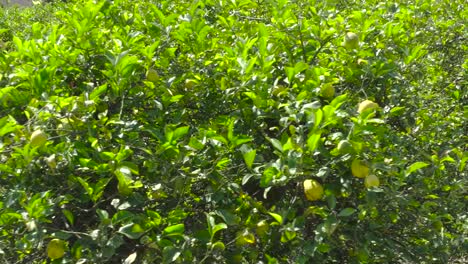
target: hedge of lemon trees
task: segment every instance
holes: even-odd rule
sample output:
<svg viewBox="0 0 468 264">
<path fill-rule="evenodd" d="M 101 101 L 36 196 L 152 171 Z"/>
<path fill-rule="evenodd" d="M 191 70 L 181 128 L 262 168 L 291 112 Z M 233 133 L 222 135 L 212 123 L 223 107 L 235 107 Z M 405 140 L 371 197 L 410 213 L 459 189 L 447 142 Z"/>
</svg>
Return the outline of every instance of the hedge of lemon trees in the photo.
<svg viewBox="0 0 468 264">
<path fill-rule="evenodd" d="M 452 263 L 466 261 L 468 220 L 467 215 L 468 45 L 467 12 L 463 1 L 335 1 L 253 0 L 95 1 L 37 4 L 33 7 L 1 9 L 0 23 L 0 263 Z"/>
</svg>

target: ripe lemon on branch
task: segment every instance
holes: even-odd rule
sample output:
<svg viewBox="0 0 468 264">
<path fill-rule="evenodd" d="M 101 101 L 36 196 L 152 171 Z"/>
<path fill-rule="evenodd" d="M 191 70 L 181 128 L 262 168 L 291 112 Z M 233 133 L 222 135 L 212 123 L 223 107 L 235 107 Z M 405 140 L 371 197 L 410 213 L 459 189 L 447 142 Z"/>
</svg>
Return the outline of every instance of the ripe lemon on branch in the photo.
<svg viewBox="0 0 468 264">
<path fill-rule="evenodd" d="M 308 200 L 313 201 L 319 200 L 322 198 L 323 194 L 323 189 L 322 185 L 318 182 L 314 180 L 310 179 L 308 179 L 303 182 L 304 190 L 305 195 Z"/>
<path fill-rule="evenodd" d="M 364 162 L 358 159 L 354 159 L 351 165 L 351 169 L 353 176 L 357 177 L 358 178 L 364 178 L 369 175 L 369 169 Z"/>
</svg>

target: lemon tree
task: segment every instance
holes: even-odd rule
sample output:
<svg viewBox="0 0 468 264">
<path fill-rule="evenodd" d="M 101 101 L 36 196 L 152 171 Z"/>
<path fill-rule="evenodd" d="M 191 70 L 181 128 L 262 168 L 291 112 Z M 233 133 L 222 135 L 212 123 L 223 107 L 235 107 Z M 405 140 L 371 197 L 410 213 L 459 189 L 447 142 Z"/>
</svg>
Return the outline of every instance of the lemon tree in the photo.
<svg viewBox="0 0 468 264">
<path fill-rule="evenodd" d="M 78 0 L 74 1 L 47 1 L 23 8 L 0 9 L 0 256 L 4 263 L 242 263 L 461 263 L 466 251 L 466 185 L 467 181 L 466 108 L 467 31 L 465 1 L 358 1 L 351 5 L 344 1 L 197 1 L 179 0 L 103 1 Z"/>
</svg>

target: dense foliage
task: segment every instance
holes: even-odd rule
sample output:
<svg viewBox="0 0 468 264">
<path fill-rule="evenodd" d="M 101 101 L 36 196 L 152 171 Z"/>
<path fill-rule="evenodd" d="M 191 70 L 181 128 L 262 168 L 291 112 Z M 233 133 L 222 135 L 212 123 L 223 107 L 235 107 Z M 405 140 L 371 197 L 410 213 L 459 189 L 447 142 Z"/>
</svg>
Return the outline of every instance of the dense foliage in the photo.
<svg viewBox="0 0 468 264">
<path fill-rule="evenodd" d="M 215 0 L 72 1 L 5 9 L 0 12 L 0 248 L 1 263 L 48 263 L 48 258 L 57 258 L 50 263 L 442 263 L 466 260 L 468 219 L 467 211 L 468 109 L 468 47 L 467 12 L 463 1 L 373 1 Z M 375 178 L 371 185 L 354 175 L 366 176 L 365 166 Z M 366 99 L 378 104 L 365 111 L 357 105 Z M 351 170 L 354 161 L 358 172 Z"/>
</svg>

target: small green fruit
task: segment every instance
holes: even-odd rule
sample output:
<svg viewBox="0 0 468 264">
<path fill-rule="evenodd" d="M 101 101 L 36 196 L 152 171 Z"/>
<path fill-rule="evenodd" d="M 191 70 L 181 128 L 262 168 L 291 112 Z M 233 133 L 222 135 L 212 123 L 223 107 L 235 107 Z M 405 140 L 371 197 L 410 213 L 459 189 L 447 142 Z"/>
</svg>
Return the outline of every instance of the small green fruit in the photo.
<svg viewBox="0 0 468 264">
<path fill-rule="evenodd" d="M 432 222 L 432 227 L 437 230 L 441 230 L 443 227 L 443 222 L 439 220 L 436 220 Z"/>
<path fill-rule="evenodd" d="M 236 245 L 241 246 L 243 246 L 249 244 L 254 244 L 255 242 L 255 237 L 252 233 L 246 232 L 239 232 L 238 234 L 237 232 Z"/>
<path fill-rule="evenodd" d="M 368 175 L 365 179 L 365 184 L 366 188 L 378 187 L 380 184 L 379 178 L 377 176 L 373 175 Z"/>
<path fill-rule="evenodd" d="M 117 187 L 119 194 L 120 194 L 124 196 L 128 196 L 132 194 L 133 192 L 133 191 L 129 186 L 128 184 L 123 183 L 119 182 Z"/>
<path fill-rule="evenodd" d="M 47 140 L 48 137 L 47 136 L 42 130 L 37 130 L 33 132 L 30 139 L 30 145 L 33 147 L 39 147 L 45 144 Z"/>
<path fill-rule="evenodd" d="M 308 200 L 313 201 L 319 200 L 322 198 L 324 190 L 323 189 L 322 185 L 318 182 L 314 180 L 310 179 L 308 179 L 303 182 L 304 192 Z"/>
<path fill-rule="evenodd" d="M 354 149 L 351 143 L 347 140 L 341 140 L 338 144 L 337 148 L 340 154 L 346 154 L 354 152 Z"/>
<path fill-rule="evenodd" d="M 50 155 L 51 156 L 45 158 L 45 160 L 48 166 L 53 170 L 57 167 L 56 158 L 55 154 L 54 154 Z"/>
<path fill-rule="evenodd" d="M 356 34 L 352 32 L 348 32 L 345 34 L 343 46 L 347 49 L 357 49 L 359 46 L 359 36 Z"/>
<path fill-rule="evenodd" d="M 370 100 L 365 100 L 360 103 L 358 107 L 358 112 L 361 113 L 362 113 L 370 109 L 374 109 L 374 110 L 379 108 L 379 105 Z"/>
<path fill-rule="evenodd" d="M 225 246 L 223 242 L 219 241 L 215 242 L 214 244 L 212 244 L 211 248 L 214 250 L 220 251 L 224 251 L 225 250 Z"/>
<path fill-rule="evenodd" d="M 364 59 L 358 59 L 357 62 L 358 65 L 367 65 L 368 63 L 368 61 Z"/>
<path fill-rule="evenodd" d="M 154 83 L 158 81 L 159 79 L 159 75 L 157 71 L 153 69 L 149 69 L 147 72 L 146 77 L 147 81 L 153 82 Z"/>
<path fill-rule="evenodd" d="M 335 89 L 331 83 L 326 83 L 320 87 L 320 92 L 322 97 L 329 99 L 334 97 L 335 93 Z"/>
<path fill-rule="evenodd" d="M 256 233 L 261 237 L 265 236 L 267 233 L 269 229 L 269 225 L 267 221 L 263 220 L 261 220 L 261 221 L 257 223 L 256 228 Z"/>
<path fill-rule="evenodd" d="M 193 79 L 186 79 L 185 82 L 185 88 L 188 89 L 192 89 L 195 84 L 197 84 L 197 81 Z"/>
<path fill-rule="evenodd" d="M 52 239 L 49 243 L 47 247 L 47 254 L 50 259 L 55 260 L 53 259 L 58 259 L 63 257 L 65 253 L 65 241 L 58 239 Z"/>
</svg>

